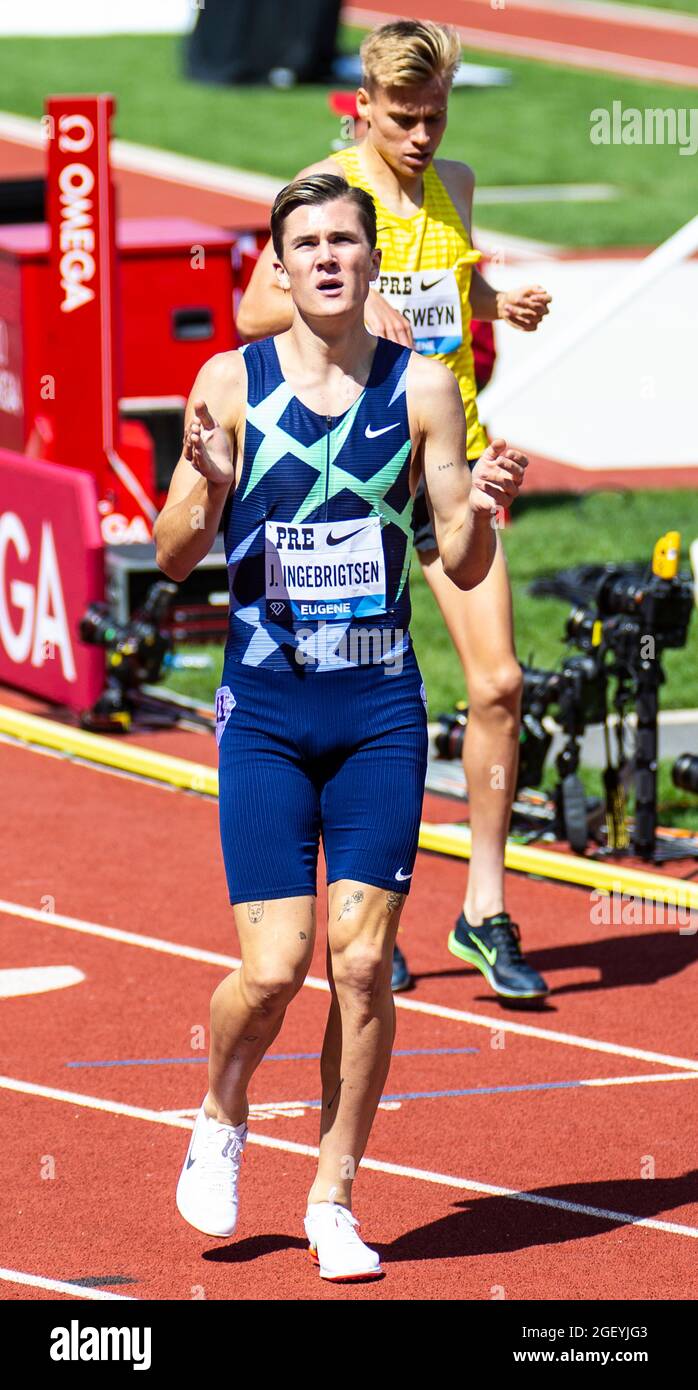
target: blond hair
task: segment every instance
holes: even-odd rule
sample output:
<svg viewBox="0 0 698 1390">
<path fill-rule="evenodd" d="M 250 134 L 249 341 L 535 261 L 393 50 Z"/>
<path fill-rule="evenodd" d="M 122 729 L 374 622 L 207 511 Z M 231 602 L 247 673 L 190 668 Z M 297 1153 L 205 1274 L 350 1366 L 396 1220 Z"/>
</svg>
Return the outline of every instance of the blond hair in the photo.
<svg viewBox="0 0 698 1390">
<path fill-rule="evenodd" d="M 440 77 L 450 86 L 461 57 L 461 44 L 457 31 L 452 27 L 427 21 L 401 20 L 383 25 L 364 38 L 360 50 L 365 85 L 370 94 L 376 87 L 415 87 L 424 85 L 435 77 Z"/>
</svg>

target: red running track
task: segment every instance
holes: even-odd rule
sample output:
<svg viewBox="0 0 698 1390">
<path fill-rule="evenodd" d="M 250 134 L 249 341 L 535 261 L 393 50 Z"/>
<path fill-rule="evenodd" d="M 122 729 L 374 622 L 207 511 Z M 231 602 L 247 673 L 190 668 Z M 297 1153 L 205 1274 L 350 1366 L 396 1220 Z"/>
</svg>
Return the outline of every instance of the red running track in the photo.
<svg viewBox="0 0 698 1390">
<path fill-rule="evenodd" d="M 344 20 L 371 27 L 392 18 L 418 17 L 456 25 L 465 44 L 470 47 L 670 83 L 693 85 L 698 81 L 698 20 L 682 14 L 646 12 L 621 5 L 566 4 L 555 0 L 503 0 L 501 6 L 491 0 L 423 0 L 399 13 L 394 0 L 368 0 L 368 4 L 344 6 Z"/>
<path fill-rule="evenodd" d="M 57 992 L 2 1000 L 6 1040 L 4 1070 L 19 1090 L 0 1089 L 4 1134 L 13 1136 L 1 1186 L 2 1266 L 137 1298 L 464 1299 L 617 1299 L 694 1297 L 698 1199 L 693 1145 L 698 1030 L 694 1006 L 698 969 L 698 939 L 665 928 L 593 926 L 587 892 L 509 875 L 509 910 L 522 923 L 527 952 L 554 988 L 550 1001 L 534 1013 L 502 1009 L 478 975 L 463 968 L 445 951 L 445 939 L 464 889 L 464 865 L 421 853 L 400 936 L 417 980 L 416 991 L 400 998 L 395 1058 L 368 1148 L 369 1160 L 403 1171 L 361 1170 L 355 1199 L 365 1238 L 381 1250 L 388 1274 L 379 1284 L 336 1286 L 321 1281 L 303 1249 L 302 1217 L 314 1159 L 284 1146 L 316 1144 L 318 1063 L 320 1045 L 329 996 L 306 986 L 294 1001 L 272 1053 L 253 1079 L 251 1132 L 274 1146 L 251 1143 L 244 1162 L 240 1226 L 234 1241 L 213 1241 L 185 1227 L 174 1207 L 174 1192 L 189 1133 L 164 1114 L 198 1108 L 205 1086 L 204 1051 L 192 1048 L 192 1030 L 207 1027 L 209 997 L 226 968 L 175 953 L 188 947 L 237 955 L 218 842 L 215 803 L 3 743 L 0 763 L 11 819 L 5 834 L 0 897 L 35 910 L 31 920 L 0 910 L 0 939 L 5 967 L 72 965 L 85 975 L 80 983 Z M 172 943 L 173 955 L 61 926 L 58 916 Z M 427 795 L 425 819 L 455 819 L 461 808 Z M 9 1299 L 53 1296 L 20 1284 L 3 1285 Z M 580 1081 L 656 1077 L 631 1084 L 579 1086 Z M 310 972 L 323 977 L 324 943 L 320 939 Z M 26 1093 L 33 1084 L 66 1093 L 63 1098 Z M 85 1108 L 81 1096 L 103 1102 L 105 1109 Z M 139 1108 L 140 1114 L 113 1112 L 116 1105 Z M 297 1101 L 293 1114 L 273 1109 Z"/>
</svg>

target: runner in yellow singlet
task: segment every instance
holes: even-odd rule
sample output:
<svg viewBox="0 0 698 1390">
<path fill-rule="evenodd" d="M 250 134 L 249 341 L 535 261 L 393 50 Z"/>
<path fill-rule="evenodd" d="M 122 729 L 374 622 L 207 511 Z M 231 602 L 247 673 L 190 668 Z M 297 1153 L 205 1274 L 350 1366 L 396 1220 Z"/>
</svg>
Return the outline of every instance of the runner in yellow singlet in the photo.
<svg viewBox="0 0 698 1390">
<path fill-rule="evenodd" d="M 421 208 L 411 217 L 397 216 L 379 197 L 363 164 L 360 148 L 351 147 L 331 157 L 340 164 L 348 183 L 370 193 L 376 205 L 379 241 L 382 256 L 380 277 L 375 289 L 404 316 L 410 327 L 414 346 L 420 353 L 442 359 L 457 377 L 466 414 L 468 459 L 478 459 L 486 446 L 486 435 L 478 419 L 474 364 L 470 329 L 471 317 L 470 293 L 473 268 L 482 256 L 473 249 L 469 233 L 433 163 L 426 168 L 423 177 L 423 200 Z"/>
<path fill-rule="evenodd" d="M 469 325 L 471 316 L 483 321 L 502 320 L 523 331 L 536 331 L 551 299 L 538 285 L 505 292 L 494 289 L 478 271 L 470 233 L 475 174 L 464 162 L 434 158 L 446 128 L 449 91 L 461 54 L 456 30 L 428 22 L 405 20 L 382 25 L 361 43 L 363 81 L 355 99 L 365 134 L 356 145 L 306 168 L 302 173 L 336 173 L 339 162 L 349 183 L 361 186 L 372 195 L 378 212 L 378 246 L 382 253 L 381 272 L 366 301 L 365 324 L 371 332 L 441 358 L 457 375 L 468 423 L 467 454 L 472 469 L 487 441 L 478 420 Z M 447 940 L 450 952 L 481 971 L 496 994 L 503 998 L 539 999 L 549 992 L 546 982 L 521 953 L 519 928 L 505 909 L 504 855 L 516 783 L 523 678 L 514 647 L 511 589 L 500 532 L 494 560 L 486 579 L 472 591 L 459 591 L 444 572 L 434 534 L 430 500 L 421 481 L 415 494 L 413 517 L 414 542 L 426 580 L 438 604 L 465 672 L 469 712 L 463 759 L 468 789 L 472 843 L 464 906 Z M 291 307 L 278 279 L 271 242 L 263 250 L 238 311 L 237 327 L 244 338 L 257 338 L 281 332 L 291 323 Z M 409 987 L 411 975 L 397 946 L 394 955 L 393 990 Z"/>
</svg>

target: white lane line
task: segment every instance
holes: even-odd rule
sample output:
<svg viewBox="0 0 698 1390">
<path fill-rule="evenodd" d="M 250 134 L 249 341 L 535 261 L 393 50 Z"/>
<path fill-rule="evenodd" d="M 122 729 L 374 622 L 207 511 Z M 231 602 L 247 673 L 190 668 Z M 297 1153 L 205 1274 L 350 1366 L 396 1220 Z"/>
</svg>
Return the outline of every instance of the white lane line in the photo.
<svg viewBox="0 0 698 1390">
<path fill-rule="evenodd" d="M 583 1080 L 579 1084 L 586 1087 L 602 1086 L 625 1085 L 643 1083 L 694 1080 L 698 1080 L 698 1072 L 694 1071 L 689 1072 L 661 1073 L 624 1077 L 606 1078 L 596 1078 Z"/>
<path fill-rule="evenodd" d="M 248 201 L 270 205 L 285 182 L 283 178 L 276 178 L 236 168 L 118 139 L 112 139 L 110 149 L 111 162 L 114 168 L 229 195 Z M 47 143 L 39 120 L 0 111 L 0 138 L 44 150 Z"/>
<path fill-rule="evenodd" d="M 156 952 L 234 969 L 241 965 L 240 959 L 229 955 L 187 946 L 182 944 L 110 927 L 65 915 L 34 908 L 0 899 L 0 913 L 81 933 Z"/>
<path fill-rule="evenodd" d="M 399 996 L 394 999 L 397 1006 L 407 1010 L 468 1023 L 491 1030 L 538 1038 L 546 1041 L 603 1053 L 698 1071 L 698 1060 L 694 1058 L 685 1058 L 598 1040 L 554 1030 L 502 1020 L 494 1016 L 487 1016 L 414 1000 L 404 999 Z"/>
<path fill-rule="evenodd" d="M 37 966 L 0 969 L 0 999 L 37 994 L 67 988 L 79 983 L 85 979 L 83 972 L 68 964 L 67 966 Z"/>
<path fill-rule="evenodd" d="M 602 0 L 506 0 L 507 8 L 550 13 L 558 15 L 576 15 L 596 21 L 605 20 L 618 25 L 635 28 L 649 27 L 666 29 L 673 33 L 677 31 L 698 35 L 698 20 L 686 14 L 658 9 L 647 6 L 615 3 L 606 3 Z M 474 0 L 474 2 L 492 8 L 491 0 Z"/>
<path fill-rule="evenodd" d="M 644 1227 L 668 1233 L 698 1238 L 698 1228 L 570 1202 L 566 1200 L 483 1183 L 470 1179 L 363 1157 L 360 1166 L 369 1170 L 486 1195 L 506 1197 L 510 1199 L 593 1217 L 600 1220 Z M 193 1129 L 193 1121 L 179 1117 L 172 1112 L 160 1112 L 39 1085 L 0 1075 L 0 1088 L 53 1100 L 64 1101 L 75 1105 L 189 1130 Z M 319 1149 L 315 1146 L 248 1132 L 248 1142 L 257 1146 L 313 1158 L 319 1157 Z"/>
<path fill-rule="evenodd" d="M 612 73 L 638 79 L 644 78 L 684 85 L 695 85 L 696 69 L 671 62 L 661 61 L 559 41 L 496 32 L 490 29 L 456 24 L 455 28 L 464 46 L 491 53 L 503 53 L 516 56 Z M 346 23 L 371 28 L 401 18 L 398 14 L 372 10 L 368 7 L 351 5 L 344 7 L 343 16 Z"/>
<path fill-rule="evenodd" d="M 20 1285 L 39 1288 L 58 1293 L 67 1293 L 79 1298 L 102 1301 L 139 1301 L 132 1296 L 113 1293 L 92 1288 L 86 1288 L 81 1285 L 36 1275 L 21 1271 L 0 1267 L 0 1280 Z"/>
<path fill-rule="evenodd" d="M 396 1008 L 464 1023 L 494 1031 L 534 1037 L 545 1041 L 667 1066 L 698 1071 L 698 1060 L 636 1048 L 543 1028 L 421 1001 L 406 999 L 399 995 L 394 997 Z M 240 968 L 241 959 L 226 954 L 209 951 L 110 927 L 0 899 L 0 912 L 25 920 L 41 923 L 173 956 L 234 969 Z M 328 993 L 330 988 L 324 979 L 308 975 L 302 987 Z"/>
</svg>

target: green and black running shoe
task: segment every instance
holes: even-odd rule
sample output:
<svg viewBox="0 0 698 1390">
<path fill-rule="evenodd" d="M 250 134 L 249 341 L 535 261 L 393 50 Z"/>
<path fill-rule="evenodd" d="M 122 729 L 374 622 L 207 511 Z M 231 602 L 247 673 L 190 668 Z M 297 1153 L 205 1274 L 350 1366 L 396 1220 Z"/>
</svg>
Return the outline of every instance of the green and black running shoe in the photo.
<svg viewBox="0 0 698 1390">
<path fill-rule="evenodd" d="M 480 970 L 496 993 L 504 997 L 525 999 L 545 997 L 549 992 L 549 987 L 543 978 L 526 961 L 520 949 L 520 931 L 507 912 L 500 912 L 485 918 L 480 926 L 471 927 L 462 912 L 448 940 L 448 949 L 455 956 Z"/>
</svg>

